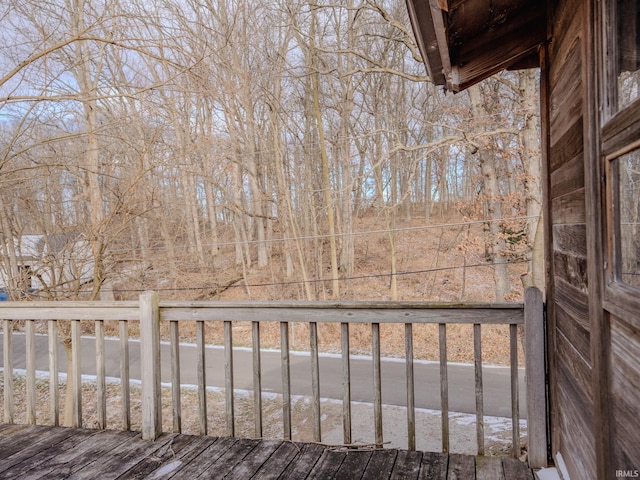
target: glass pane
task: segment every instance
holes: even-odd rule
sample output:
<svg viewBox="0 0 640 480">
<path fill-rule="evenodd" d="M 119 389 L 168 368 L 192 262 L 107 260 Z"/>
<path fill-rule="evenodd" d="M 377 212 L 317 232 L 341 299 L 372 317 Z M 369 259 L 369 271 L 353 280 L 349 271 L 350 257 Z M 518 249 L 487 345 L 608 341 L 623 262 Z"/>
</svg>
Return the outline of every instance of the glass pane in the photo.
<svg viewBox="0 0 640 480">
<path fill-rule="evenodd" d="M 640 150 L 636 150 L 617 159 L 619 180 L 619 210 L 620 232 L 618 245 L 619 251 L 620 264 L 617 269 L 620 280 L 632 286 L 640 288 Z"/>
<path fill-rule="evenodd" d="M 622 109 L 628 106 L 640 97 L 640 7 L 637 0 L 617 0 L 617 36 L 616 41 L 617 61 L 618 110 Z"/>
</svg>

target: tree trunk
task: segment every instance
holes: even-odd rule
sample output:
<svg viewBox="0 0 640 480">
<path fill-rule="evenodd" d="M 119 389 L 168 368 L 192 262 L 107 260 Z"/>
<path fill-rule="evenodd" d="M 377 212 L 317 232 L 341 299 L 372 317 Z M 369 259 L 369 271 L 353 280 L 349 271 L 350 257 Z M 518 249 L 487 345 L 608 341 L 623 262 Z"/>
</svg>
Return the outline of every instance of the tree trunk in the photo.
<svg viewBox="0 0 640 480">
<path fill-rule="evenodd" d="M 340 297 L 338 258 L 337 252 L 336 233 L 334 214 L 334 206 L 330 174 L 329 162 L 324 135 L 324 124 L 319 99 L 319 92 L 320 90 L 317 53 L 315 46 L 315 9 L 312 9 L 314 13 L 311 20 L 310 42 L 312 78 L 312 90 L 314 111 L 321 157 L 322 176 L 324 193 L 327 212 L 327 218 L 329 234 L 332 287 L 331 298 L 335 299 Z"/>
<path fill-rule="evenodd" d="M 484 146 L 480 146 L 477 153 L 479 160 L 483 184 L 486 209 L 486 218 L 488 222 L 488 233 L 489 231 L 487 250 L 494 267 L 495 296 L 496 302 L 502 302 L 510 290 L 509 271 L 506 257 L 504 256 L 505 242 L 501 235 L 502 229 L 499 221 L 502 217 L 502 205 L 496 169 L 496 160 L 492 153 Z M 484 105 L 484 99 L 479 87 L 475 85 L 468 90 L 471 101 L 472 113 L 478 119 L 487 118 L 488 113 Z"/>
<path fill-rule="evenodd" d="M 544 270 L 544 250 L 543 233 L 544 223 L 541 216 L 542 210 L 541 162 L 540 139 L 538 133 L 539 125 L 539 117 L 536 107 L 536 95 L 538 91 L 536 83 L 536 73 L 533 69 L 519 72 L 521 108 L 525 117 L 524 127 L 520 134 L 522 162 L 525 173 L 525 189 L 526 215 L 532 218 L 528 218 L 527 231 L 528 240 L 532 251 L 529 269 L 532 274 L 533 285 L 544 292 L 545 275 Z"/>
<path fill-rule="evenodd" d="M 4 250 L 4 257 L 7 264 L 5 268 L 7 276 L 9 293 L 11 299 L 16 299 L 20 295 L 19 286 L 20 271 L 18 261 L 14 236 L 14 231 L 11 226 L 9 213 L 6 208 L 1 193 L 0 195 L 0 223 L 2 227 L 2 250 Z"/>
</svg>

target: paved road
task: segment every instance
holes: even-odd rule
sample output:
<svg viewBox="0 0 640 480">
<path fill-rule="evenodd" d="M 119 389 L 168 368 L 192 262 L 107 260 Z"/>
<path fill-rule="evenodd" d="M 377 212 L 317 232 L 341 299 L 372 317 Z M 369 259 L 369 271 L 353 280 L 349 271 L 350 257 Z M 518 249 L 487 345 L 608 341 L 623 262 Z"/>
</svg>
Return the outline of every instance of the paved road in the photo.
<svg viewBox="0 0 640 480">
<path fill-rule="evenodd" d="M 484 367 L 483 374 L 485 415 L 510 417 L 510 373 L 508 368 L 498 367 Z M 474 366 L 455 364 L 450 364 L 448 368 L 449 388 L 449 408 L 452 412 L 475 413 Z M 440 410 L 439 364 L 435 363 L 416 361 L 414 365 L 416 407 Z M 382 359 L 382 398 L 384 404 L 406 406 L 404 362 L 391 359 Z M 372 402 L 373 396 L 372 377 L 372 363 L 369 358 L 358 356 L 351 359 L 351 395 L 354 402 Z M 341 359 L 333 355 L 321 355 L 320 362 L 321 396 L 325 398 L 342 399 Z M 310 370 L 310 358 L 308 354 L 291 352 L 291 387 L 293 395 L 311 396 Z M 263 391 L 281 393 L 280 351 L 263 350 L 261 356 Z M 252 355 L 250 349 L 234 349 L 234 380 L 236 389 L 252 390 Z M 222 347 L 208 346 L 206 352 L 206 377 L 208 386 L 224 387 L 224 351 Z M 194 345 L 182 344 L 180 354 L 182 384 L 197 384 L 196 351 Z M 119 344 L 117 340 L 106 339 L 106 374 L 110 377 L 119 378 Z M 82 373 L 88 375 L 95 375 L 95 339 L 82 337 Z M 48 341 L 46 336 L 38 335 L 36 339 L 37 356 L 36 369 L 48 372 Z M 23 334 L 13 334 L 14 368 L 25 369 L 25 338 Z M 132 379 L 140 379 L 139 341 L 130 340 L 130 375 Z M 161 344 L 162 382 L 170 382 L 169 344 Z M 526 415 L 525 400 L 524 374 L 521 369 L 519 386 L 521 415 Z M 66 371 L 66 356 L 61 346 L 59 352 L 60 373 Z M 0 366 L 3 357 L 0 353 Z"/>
</svg>

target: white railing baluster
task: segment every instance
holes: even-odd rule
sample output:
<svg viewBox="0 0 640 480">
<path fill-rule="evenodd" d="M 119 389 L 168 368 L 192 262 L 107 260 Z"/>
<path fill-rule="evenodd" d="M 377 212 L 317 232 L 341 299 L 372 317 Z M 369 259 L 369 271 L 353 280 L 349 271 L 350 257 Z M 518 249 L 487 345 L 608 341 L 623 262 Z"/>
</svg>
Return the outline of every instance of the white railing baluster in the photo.
<svg viewBox="0 0 640 480">
<path fill-rule="evenodd" d="M 408 448 L 410 450 L 416 450 L 416 430 L 415 407 L 414 365 L 413 358 L 413 342 L 412 323 L 405 323 L 405 351 L 406 375 L 407 416 Z"/>
<path fill-rule="evenodd" d="M 282 387 L 283 421 L 283 438 L 286 440 L 292 440 L 291 404 L 291 390 L 289 344 L 289 339 L 288 322 L 280 322 L 281 350 Z"/>
<path fill-rule="evenodd" d="M 58 373 L 59 375 L 58 362 L 58 329 L 57 320 L 48 320 L 48 353 L 49 375 L 49 393 L 50 421 L 53 426 L 59 426 L 59 396 L 58 392 L 59 388 Z"/>
<path fill-rule="evenodd" d="M 439 345 L 440 367 L 440 382 L 441 396 L 442 448 L 443 453 L 449 453 L 449 420 L 448 415 L 449 411 L 448 392 L 448 380 L 446 334 L 446 324 L 439 324 Z"/>
<path fill-rule="evenodd" d="M 36 378 L 35 374 L 36 366 L 35 329 L 35 322 L 32 320 L 26 320 L 26 336 L 25 340 L 26 354 L 26 397 L 27 423 L 30 425 L 36 425 Z"/>
<path fill-rule="evenodd" d="M 257 438 L 262 438 L 263 434 L 262 403 L 262 379 L 261 364 L 260 341 L 260 325 L 258 321 L 252 321 L 252 349 L 253 371 L 253 391 L 254 429 L 254 436 Z"/>
<path fill-rule="evenodd" d="M 312 398 L 312 416 L 314 436 L 314 441 L 321 442 L 322 435 L 321 432 L 321 416 L 320 393 L 319 357 L 318 342 L 318 337 L 317 322 L 309 322 L 309 329 L 310 336 L 311 374 Z"/>
<path fill-rule="evenodd" d="M 67 372 L 67 388 L 72 388 L 72 418 L 72 426 L 78 428 L 82 428 L 82 381 L 81 358 L 81 341 L 80 320 L 71 320 L 72 363 L 72 368 L 71 377 L 69 380 L 69 372 Z"/>
<path fill-rule="evenodd" d="M 206 379 L 205 346 L 205 326 L 204 321 L 196 321 L 196 338 L 197 360 L 198 394 L 199 416 L 199 430 L 201 435 L 208 435 L 207 404 Z"/>
<path fill-rule="evenodd" d="M 14 423 L 14 393 L 13 370 L 13 321 L 5 319 L 3 322 L 3 356 L 4 378 L 4 422 L 9 424 Z"/>
<path fill-rule="evenodd" d="M 226 414 L 227 434 L 231 437 L 235 436 L 235 423 L 234 392 L 233 359 L 232 321 L 225 321 L 223 327 L 224 335 L 225 369 L 225 406 Z"/>
<path fill-rule="evenodd" d="M 106 407 L 106 386 L 105 363 L 104 325 L 104 320 L 95 320 L 96 362 L 97 399 L 97 418 L 99 429 L 106 429 L 107 418 Z"/>
<path fill-rule="evenodd" d="M 121 416 L 121 421 L 122 429 L 128 431 L 131 429 L 130 389 L 129 335 L 128 324 L 128 320 L 119 320 L 119 340 L 120 362 L 120 374 Z"/>
<path fill-rule="evenodd" d="M 484 416 L 482 362 L 481 337 L 481 324 L 474 324 L 473 330 L 474 350 L 475 393 L 476 407 L 476 425 L 477 447 L 477 455 L 484 455 Z"/>
<path fill-rule="evenodd" d="M 180 347 L 179 330 L 179 322 L 175 321 L 170 321 L 170 340 L 171 362 L 171 377 L 172 399 L 172 407 L 173 433 L 182 433 L 181 389 L 180 368 L 180 356 L 179 351 Z"/>
<path fill-rule="evenodd" d="M 351 404 L 350 355 L 349 330 L 349 324 L 343 322 L 341 325 L 341 338 L 342 360 L 342 379 L 343 401 L 343 442 L 346 444 L 352 444 L 352 438 Z"/>
<path fill-rule="evenodd" d="M 511 383 L 511 398 L 512 420 L 512 456 L 518 459 L 520 452 L 519 411 L 519 384 L 518 359 L 517 342 L 518 338 L 517 325 L 512 323 L 509 327 L 510 329 L 510 361 Z"/>
<path fill-rule="evenodd" d="M 30 425 L 36 425 L 36 337 L 35 322 L 32 320 L 26 320 L 25 344 L 27 357 L 26 359 L 27 375 L 27 423 Z"/>
<path fill-rule="evenodd" d="M 379 323 L 371 323 L 372 337 L 372 355 L 373 377 L 374 409 L 374 428 L 375 442 L 377 446 L 382 447 L 384 442 L 383 437 L 382 398 L 381 362 L 380 341 L 380 327 Z"/>
</svg>

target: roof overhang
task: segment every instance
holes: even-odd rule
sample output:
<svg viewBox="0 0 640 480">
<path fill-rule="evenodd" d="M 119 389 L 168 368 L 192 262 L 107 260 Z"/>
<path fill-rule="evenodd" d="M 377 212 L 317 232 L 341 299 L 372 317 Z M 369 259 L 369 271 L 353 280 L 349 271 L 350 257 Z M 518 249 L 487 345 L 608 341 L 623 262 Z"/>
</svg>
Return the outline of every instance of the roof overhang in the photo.
<svg viewBox="0 0 640 480">
<path fill-rule="evenodd" d="M 415 36 L 432 82 L 455 92 L 460 91 L 504 69 L 534 68 L 539 65 L 538 47 L 546 41 L 546 1 L 534 0 L 407 0 L 409 15 Z"/>
</svg>

